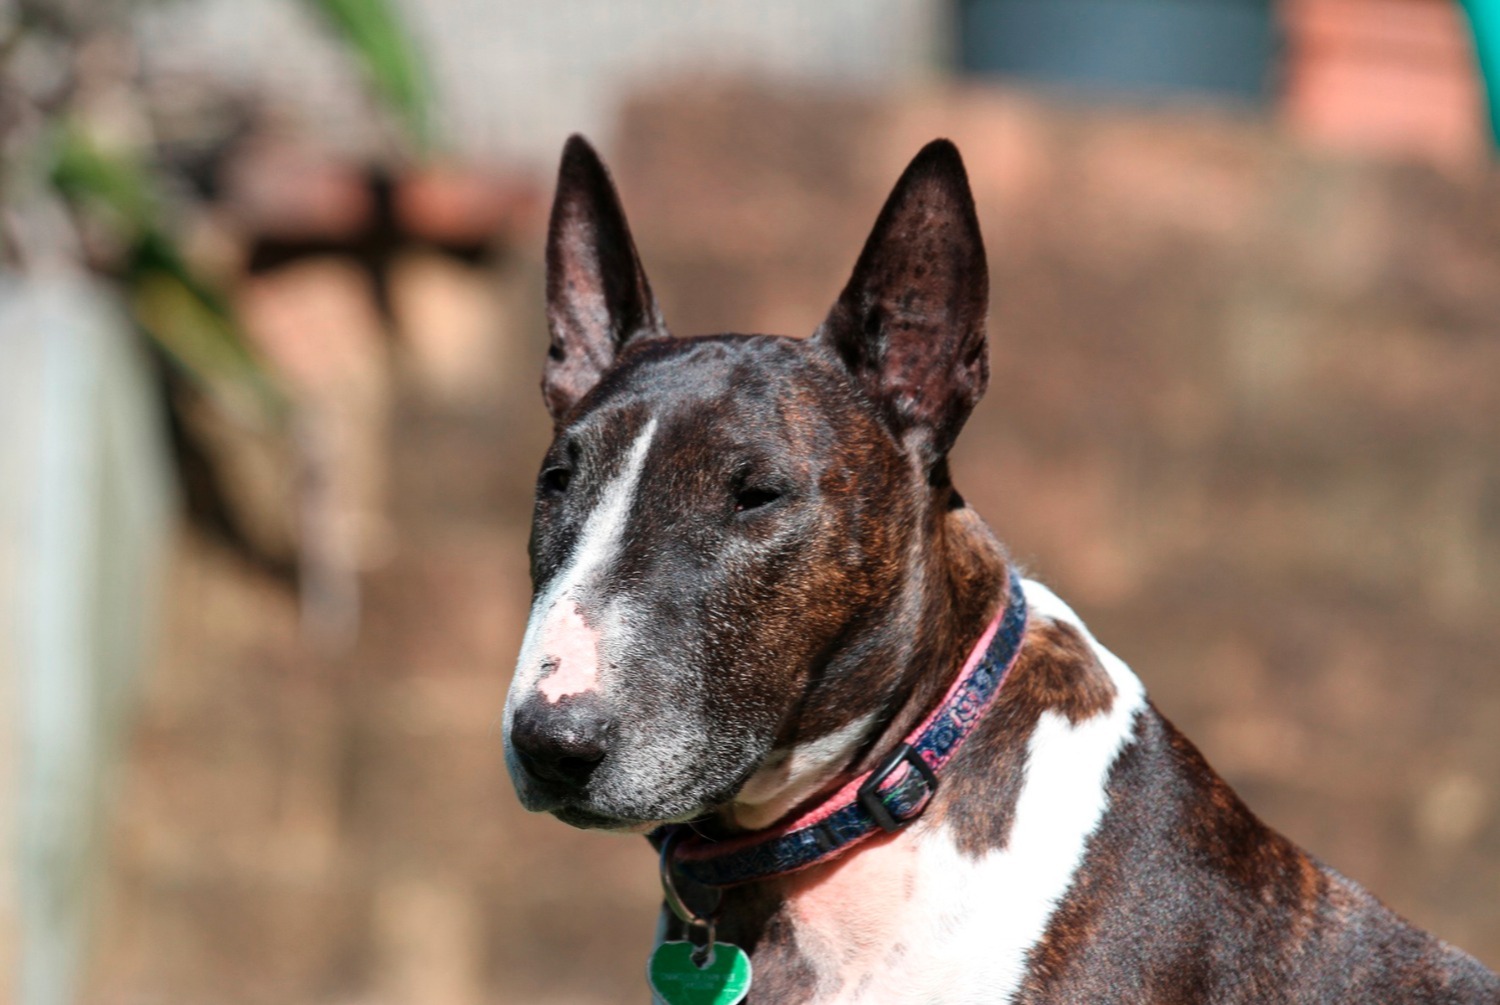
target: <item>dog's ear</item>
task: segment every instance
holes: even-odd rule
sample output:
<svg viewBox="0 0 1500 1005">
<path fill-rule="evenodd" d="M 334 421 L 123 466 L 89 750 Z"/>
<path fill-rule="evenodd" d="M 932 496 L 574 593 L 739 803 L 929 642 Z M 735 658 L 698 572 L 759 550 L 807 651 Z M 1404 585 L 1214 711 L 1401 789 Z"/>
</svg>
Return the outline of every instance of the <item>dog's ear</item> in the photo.
<svg viewBox="0 0 1500 1005">
<path fill-rule="evenodd" d="M 620 349 L 632 339 L 668 335 L 637 254 L 613 182 L 598 155 L 583 137 L 573 134 L 564 147 L 549 227 L 547 247 L 547 317 L 551 341 L 541 384 L 548 411 L 558 423 L 612 365 Z"/>
<path fill-rule="evenodd" d="M 846 287 L 815 336 L 833 348 L 872 400 L 883 410 L 894 434 L 918 450 L 927 464 L 934 464 L 946 454 L 988 383 L 988 365 L 985 326 L 988 298 L 988 274 L 981 234 L 964 166 L 955 145 L 938 139 L 922 149 L 903 173 L 880 213 Z"/>
</svg>

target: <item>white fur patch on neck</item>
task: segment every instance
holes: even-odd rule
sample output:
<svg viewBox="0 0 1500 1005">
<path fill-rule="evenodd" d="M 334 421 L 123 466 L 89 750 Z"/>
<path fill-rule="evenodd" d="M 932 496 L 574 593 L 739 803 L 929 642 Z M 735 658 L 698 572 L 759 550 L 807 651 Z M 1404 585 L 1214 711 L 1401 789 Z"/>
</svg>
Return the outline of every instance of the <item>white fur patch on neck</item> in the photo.
<svg viewBox="0 0 1500 1005">
<path fill-rule="evenodd" d="M 563 616 L 575 611 L 573 594 L 583 583 L 614 560 L 631 509 L 646 457 L 656 428 L 656 420 L 652 417 L 634 440 L 618 474 L 603 489 L 599 501 L 586 521 L 569 563 L 534 601 L 517 664 L 508 704 L 514 704 L 537 683 L 545 665 L 552 661 L 565 676 L 545 697 L 561 696 L 582 687 L 591 688 L 598 686 L 598 665 L 580 665 L 580 661 L 597 660 L 598 638 L 591 633 L 572 641 L 559 638 L 570 626 L 583 629 L 581 614 L 573 619 Z M 567 605 L 554 617 L 554 607 Z M 562 651 L 548 653 L 549 646 Z"/>
<path fill-rule="evenodd" d="M 1070 608 L 1042 585 L 1028 580 L 1022 585 L 1032 614 L 1074 627 L 1092 648 L 1117 690 L 1110 710 L 1072 725 L 1065 715 L 1044 711 L 1029 738 L 1025 774 L 1006 846 L 975 858 L 963 852 L 947 825 L 919 823 L 892 839 L 858 850 L 843 863 L 802 885 L 789 897 L 798 948 L 819 972 L 817 1003 L 944 1003 L 948 1005 L 996 1005 L 1013 1001 L 1025 976 L 1029 952 L 1043 939 L 1055 909 L 1071 887 L 1091 839 L 1108 807 L 1107 782 L 1120 752 L 1133 741 L 1137 716 L 1145 704 L 1144 688 L 1127 666 L 1094 639 Z"/>
<path fill-rule="evenodd" d="M 865 740 L 876 714 L 870 713 L 829 734 L 789 748 L 773 750 L 735 798 L 731 811 L 733 822 L 740 827 L 758 829 L 770 826 L 816 792 L 848 764 L 861 743 Z"/>
</svg>

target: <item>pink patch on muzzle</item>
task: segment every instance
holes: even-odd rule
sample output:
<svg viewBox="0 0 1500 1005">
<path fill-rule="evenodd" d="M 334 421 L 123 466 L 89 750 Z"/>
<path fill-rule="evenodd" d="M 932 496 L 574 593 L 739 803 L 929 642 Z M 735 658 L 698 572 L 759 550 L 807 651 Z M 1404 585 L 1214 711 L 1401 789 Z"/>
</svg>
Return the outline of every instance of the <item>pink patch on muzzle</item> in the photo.
<svg viewBox="0 0 1500 1005">
<path fill-rule="evenodd" d="M 548 613 L 541 640 L 544 659 L 556 663 L 555 669 L 538 683 L 538 688 L 549 702 L 556 703 L 565 697 L 596 691 L 599 683 L 598 648 L 599 636 L 584 620 L 576 603 L 566 601 L 558 604 Z"/>
</svg>

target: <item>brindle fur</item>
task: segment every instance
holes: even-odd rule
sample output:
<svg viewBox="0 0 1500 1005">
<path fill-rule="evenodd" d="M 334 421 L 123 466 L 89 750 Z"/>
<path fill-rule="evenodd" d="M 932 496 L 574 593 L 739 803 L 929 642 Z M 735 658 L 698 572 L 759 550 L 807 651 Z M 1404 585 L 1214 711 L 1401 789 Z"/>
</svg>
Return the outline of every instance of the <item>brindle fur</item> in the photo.
<svg viewBox="0 0 1500 1005">
<path fill-rule="evenodd" d="M 605 169 L 580 138 L 566 148 L 549 239 L 549 317 L 554 335 L 542 387 L 558 433 L 542 469 L 569 468 L 574 488 L 562 494 L 540 485 L 531 556 L 538 591 L 566 558 L 598 476 L 653 416 L 659 443 L 645 477 L 651 502 L 634 513 L 628 542 L 599 592 L 637 591 L 646 644 L 610 665 L 632 681 L 632 706 L 617 713 L 647 721 L 700 691 L 717 728 L 703 739 L 701 810 L 723 808 L 766 752 L 827 735 L 873 711 L 881 723 L 835 783 L 873 766 L 937 701 L 1004 596 L 1008 563 L 1000 543 L 951 486 L 945 455 L 986 385 L 987 270 L 977 221 L 958 151 L 942 140 L 924 149 L 897 184 L 829 318 L 811 339 L 739 335 L 669 338 Z M 1031 951 L 1017 1002 L 1499 1002 L 1500 983 L 1475 960 L 1407 924 L 1370 896 L 1262 824 L 1163 716 L 1147 704 L 1108 777 L 1108 809 L 1042 939 Z M 1091 647 L 1074 628 L 1038 617 L 994 706 L 956 756 L 922 822 L 949 827 L 963 853 L 975 858 L 1006 845 L 1027 763 L 1027 741 L 1046 711 L 1077 723 L 1110 710 L 1116 691 Z M 718 932 L 753 955 L 753 1003 L 802 1002 L 812 996 L 820 968 L 799 954 L 788 898 L 844 863 L 727 890 Z M 749 481 L 776 490 L 779 510 L 741 520 L 726 500 Z M 899 913 L 910 889 L 869 889 L 877 908 Z M 594 826 L 609 821 L 562 806 L 560 818 Z"/>
</svg>

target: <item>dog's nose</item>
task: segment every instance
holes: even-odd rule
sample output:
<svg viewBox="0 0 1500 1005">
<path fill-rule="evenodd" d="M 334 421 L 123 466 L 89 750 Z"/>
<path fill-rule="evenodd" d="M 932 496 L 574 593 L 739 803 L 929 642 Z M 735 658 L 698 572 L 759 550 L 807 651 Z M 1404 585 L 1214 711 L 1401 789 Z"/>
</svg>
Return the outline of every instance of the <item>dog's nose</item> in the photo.
<svg viewBox="0 0 1500 1005">
<path fill-rule="evenodd" d="M 602 702 L 593 696 L 575 696 L 553 703 L 537 699 L 528 700 L 517 709 L 511 728 L 511 745 L 522 767 L 537 779 L 572 788 L 582 788 L 607 753 L 614 733 L 613 720 L 607 715 Z"/>
</svg>

